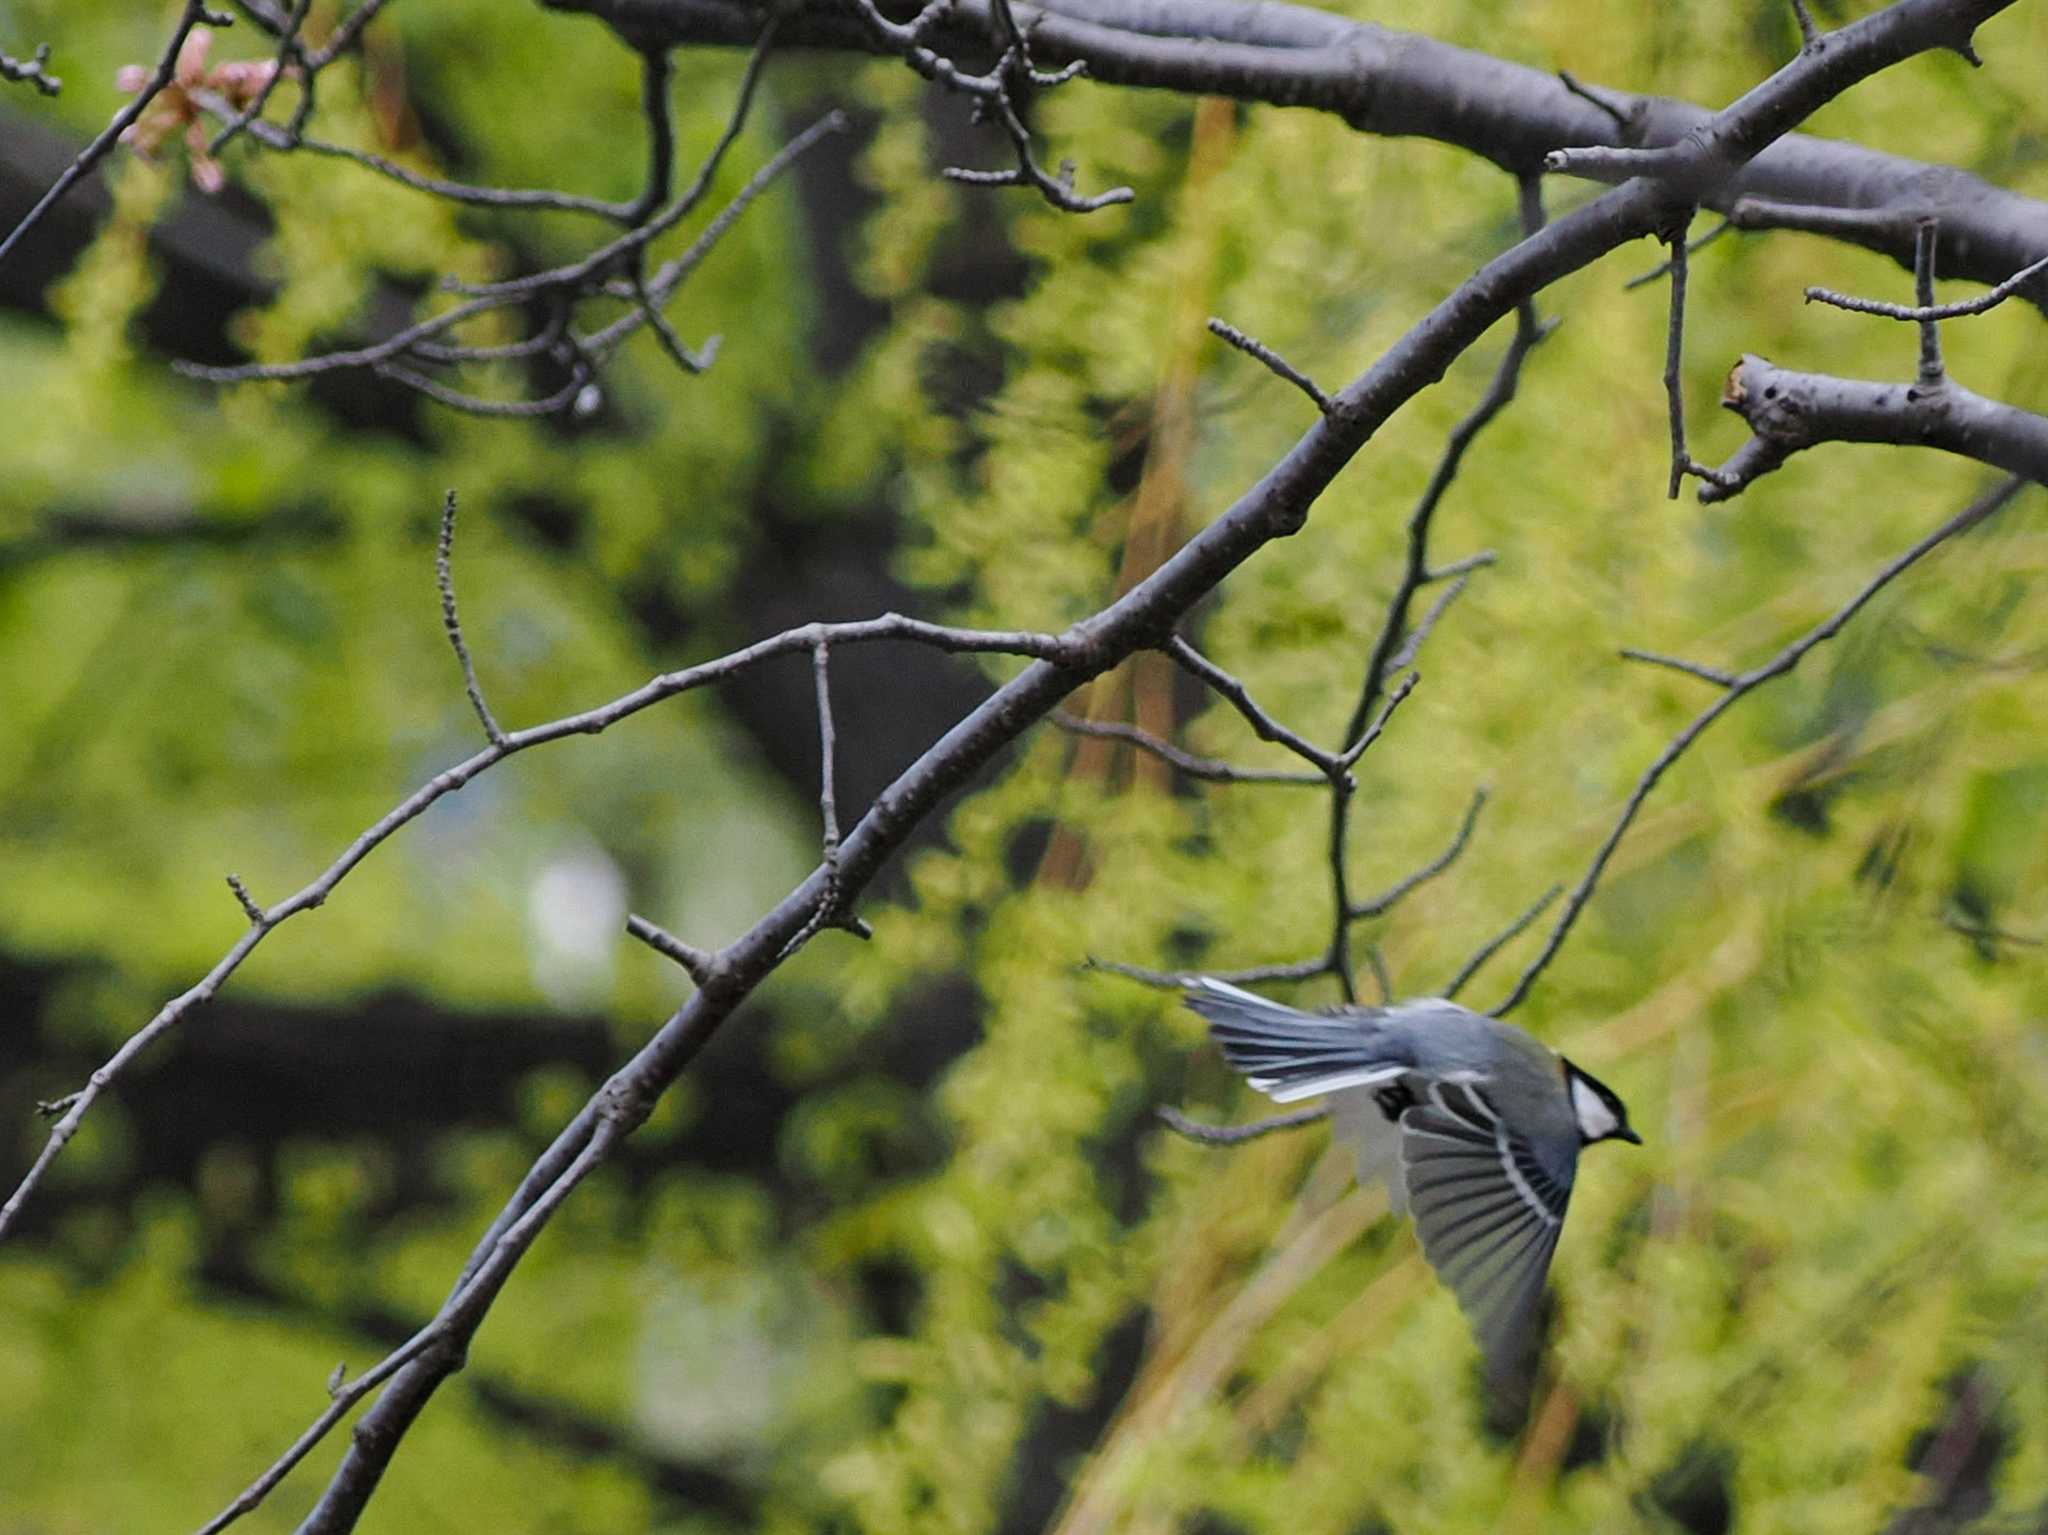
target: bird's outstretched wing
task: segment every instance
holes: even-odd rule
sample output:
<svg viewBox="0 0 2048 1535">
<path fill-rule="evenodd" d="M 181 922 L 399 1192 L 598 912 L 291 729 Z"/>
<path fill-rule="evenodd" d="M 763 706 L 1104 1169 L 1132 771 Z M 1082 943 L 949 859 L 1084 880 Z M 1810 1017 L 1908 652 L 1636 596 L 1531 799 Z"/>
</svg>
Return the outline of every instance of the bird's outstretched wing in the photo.
<svg viewBox="0 0 2048 1535">
<path fill-rule="evenodd" d="M 1561 1177 L 1505 1125 L 1486 1095 L 1484 1082 L 1447 1080 L 1431 1083 L 1426 1099 L 1402 1114 L 1401 1173 L 1426 1258 L 1458 1297 L 1493 1372 L 1509 1368 L 1526 1352 L 1569 1199 L 1575 1166 L 1568 1162 Z"/>
</svg>

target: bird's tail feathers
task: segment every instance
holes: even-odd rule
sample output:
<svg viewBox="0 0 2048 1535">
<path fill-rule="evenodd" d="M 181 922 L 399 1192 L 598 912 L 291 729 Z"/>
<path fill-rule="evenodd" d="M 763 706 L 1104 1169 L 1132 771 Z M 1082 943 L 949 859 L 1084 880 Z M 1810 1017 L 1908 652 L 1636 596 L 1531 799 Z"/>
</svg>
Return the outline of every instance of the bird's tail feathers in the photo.
<svg viewBox="0 0 2048 1535">
<path fill-rule="evenodd" d="M 1360 1017 L 1332 1017 L 1304 1012 L 1268 1000 L 1222 981 L 1200 976 L 1190 983 L 1186 1004 L 1204 1018 L 1230 1065 L 1276 1102 L 1285 1103 L 1344 1089 L 1394 1081 L 1407 1069 L 1407 1063 L 1390 1057 Z"/>
</svg>

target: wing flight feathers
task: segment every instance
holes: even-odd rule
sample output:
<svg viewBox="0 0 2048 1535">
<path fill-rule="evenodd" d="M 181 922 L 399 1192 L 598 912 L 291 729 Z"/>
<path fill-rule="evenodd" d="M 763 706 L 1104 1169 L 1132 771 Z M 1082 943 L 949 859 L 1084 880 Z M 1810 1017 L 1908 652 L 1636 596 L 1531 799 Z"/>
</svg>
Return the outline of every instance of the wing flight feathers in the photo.
<svg viewBox="0 0 2048 1535">
<path fill-rule="evenodd" d="M 1508 1368 L 1529 1341 L 1570 1194 L 1570 1174 L 1561 1182 L 1545 1170 L 1530 1148 L 1508 1129 L 1477 1082 L 1439 1082 L 1431 1085 L 1428 1099 L 1402 1116 L 1402 1172 L 1425 1256 L 1456 1295 L 1493 1370 Z"/>
</svg>

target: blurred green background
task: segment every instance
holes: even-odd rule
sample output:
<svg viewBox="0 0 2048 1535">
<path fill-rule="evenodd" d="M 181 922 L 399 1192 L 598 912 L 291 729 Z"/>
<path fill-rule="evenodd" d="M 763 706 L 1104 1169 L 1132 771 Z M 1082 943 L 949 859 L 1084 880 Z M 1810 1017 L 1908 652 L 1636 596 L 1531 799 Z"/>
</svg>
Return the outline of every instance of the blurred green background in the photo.
<svg viewBox="0 0 2048 1535">
<path fill-rule="evenodd" d="M 1796 675 L 1739 706 L 1662 784 L 1561 958 L 1517 1019 L 1617 1086 L 1650 1144 L 1589 1160 L 1558 1262 L 1554 1376 L 1519 1439 L 1487 1432 L 1463 1319 L 1319 1128 L 1219 1153 L 1166 1137 L 1151 1108 L 1256 1113 L 1174 998 L 1080 968 L 1086 957 L 1221 968 L 1312 954 L 1327 932 L 1323 801 L 1298 789 L 1177 785 L 1124 752 L 1041 732 L 954 807 L 868 904 L 873 944 L 828 933 L 761 991 L 626 1152 L 560 1213 L 399 1458 L 364 1528 L 601 1531 L 1935 1530 L 2048 1528 L 2048 684 L 2048 500 L 2037 490 L 1903 580 Z M 1081 219 L 936 179 L 937 163 L 999 164 L 999 145 L 895 63 L 778 58 L 721 193 L 834 103 L 857 123 L 751 211 L 670 310 L 686 339 L 725 336 L 712 372 L 688 379 L 641 336 L 607 374 L 603 409 L 570 425 L 467 420 L 365 379 L 214 390 L 173 376 L 171 357 L 286 359 L 387 326 L 440 276 L 513 273 L 587 248 L 575 219 L 462 212 L 342 165 L 232 150 L 225 194 L 118 154 L 0 277 L 0 1170 L 24 1168 L 44 1133 L 36 1116 L 236 939 L 229 869 L 268 902 L 297 890 L 394 801 L 476 744 L 433 594 L 432 533 L 445 489 L 463 499 L 455 574 L 488 695 L 508 726 L 540 722 L 791 623 L 886 610 L 1049 630 L 1091 611 L 1238 495 L 1305 427 L 1304 402 L 1200 330 L 1221 314 L 1334 388 L 1513 234 L 1513 189 L 1497 170 L 1430 143 L 1360 139 L 1331 117 L 1076 85 L 1041 102 L 1044 155 L 1139 201 Z M 15 1535 L 195 1527 L 313 1417 L 335 1361 L 362 1369 L 429 1315 L 527 1160 L 682 994 L 682 979 L 619 931 L 632 909 L 701 944 L 735 937 L 815 861 L 817 747 L 802 659 L 508 763 L 434 810 L 293 923 L 96 1109 L 0 1260 L 0 1530 Z M 1705 700 L 1697 682 L 1616 662 L 1624 644 L 1740 667 L 1766 657 L 1986 483 L 1976 466 L 1898 450 L 1817 450 L 1724 508 L 1664 501 L 1663 290 L 1621 287 L 1660 254 L 1646 243 L 1546 294 L 1561 321 L 1438 516 L 1437 556 L 1498 552 L 1428 644 L 1420 687 L 1363 769 L 1352 856 L 1368 891 L 1439 852 L 1480 784 L 1492 800 L 1456 869 L 1362 930 L 1405 993 L 1427 992 L 1551 881 L 1577 877 L 1643 765 Z M 596 22 L 497 0 L 402 1 L 323 84 L 322 132 L 466 180 L 630 197 L 642 171 L 636 59 Z M 1496 336 L 1390 424 L 1291 539 L 1266 549 L 1197 615 L 1198 640 L 1297 729 L 1334 738 L 1398 570 L 1405 513 L 1504 343 Z M 1349 13 L 1616 86 L 1725 102 L 1797 46 L 1787 5 L 1352 0 Z M 1742 439 L 1712 402 L 1740 352 L 1850 376 L 1905 377 L 1910 334 L 1799 301 L 1808 283 L 1904 299 L 1895 265 L 1817 238 L 1724 238 L 1696 258 L 1686 371 L 1696 454 L 1718 461 Z M 1929 56 L 1858 88 L 1811 126 L 2048 196 L 2047 10 L 2022 5 L 1982 32 L 1983 69 Z M 116 107 L 115 67 L 155 56 L 175 6 L 0 0 L 0 45 L 51 41 L 64 96 L 0 93 L 1 224 Z M 834 655 L 847 817 L 1009 668 L 878 649 Z M 2039 410 L 2048 394 L 2039 314 L 2015 306 L 1947 328 L 1951 369 L 1973 389 Z M 1088 700 L 1241 763 L 1286 764 L 1238 719 L 1141 664 Z M 690 155 L 724 124 L 741 58 L 682 54 L 674 94 Z M 332 1445 L 246 1523 L 289 1529 L 318 1488 Z M 1498 1000 L 1534 934 L 1486 969 L 1468 1000 Z M 215 39 L 216 59 L 264 52 L 243 27 Z"/>
</svg>

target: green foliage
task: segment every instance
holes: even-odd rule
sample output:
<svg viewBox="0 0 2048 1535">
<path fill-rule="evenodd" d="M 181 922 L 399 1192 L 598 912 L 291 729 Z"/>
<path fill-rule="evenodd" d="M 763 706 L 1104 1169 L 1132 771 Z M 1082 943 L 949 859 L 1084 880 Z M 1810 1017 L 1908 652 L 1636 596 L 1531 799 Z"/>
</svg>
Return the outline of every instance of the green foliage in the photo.
<svg viewBox="0 0 2048 1535">
<path fill-rule="evenodd" d="M 1555 1367 L 1525 1440 L 1488 1437 L 1463 1319 L 1318 1129 L 1219 1153 L 1164 1137 L 1153 1104 L 1253 1113 L 1175 1000 L 1081 968 L 1085 957 L 1228 967 L 1312 954 L 1327 936 L 1327 828 L 1319 796 L 1283 787 L 1161 792 L 1126 762 L 1044 734 L 955 809 L 863 946 L 827 938 L 770 989 L 786 1007 L 770 1059 L 803 1098 L 781 1127 L 776 1168 L 597 1179 L 563 1210 L 483 1330 L 472 1368 L 728 1470 L 758 1497 L 752 1527 L 987 1532 L 1012 1508 L 1032 1436 L 1089 1410 L 1108 1424 L 1071 1479 L 1057 1529 L 1671 1529 L 1687 1478 L 1723 1480 L 1742 1531 L 1869 1531 L 1928 1490 L 1910 1468 L 1964 1371 L 1982 1372 L 2006 1440 L 1995 1483 L 2010 1510 L 2048 1497 L 2046 981 L 2036 953 L 1950 928 L 2048 926 L 2042 671 L 2048 510 L 2034 492 L 1892 590 L 1796 675 L 1741 705 L 1661 784 L 1573 939 L 1518 1019 L 1620 1088 L 1650 1145 L 1589 1156 L 1558 1262 Z M 1088 188 L 1129 181 L 1137 207 L 1080 218 L 936 180 L 914 81 L 886 62 L 848 77 L 884 115 L 862 165 L 880 199 L 857 259 L 890 323 L 845 379 L 818 379 L 803 352 L 813 304 L 787 203 L 763 202 L 686 292 L 685 333 L 740 332 L 703 380 L 633 350 L 610 382 L 625 429 L 566 443 L 537 426 L 426 416 L 422 444 L 344 433 L 294 391 L 201 392 L 134 352 L 133 322 L 156 282 L 143 233 L 182 190 L 178 166 L 121 168 L 111 222 L 54 299 L 64 329 L 8 325 L 0 404 L 22 427 L 1 502 L 0 646 L 0 671 L 0 942 L 82 966 L 55 1013 L 71 1035 L 111 1043 L 218 956 L 241 920 L 216 878 L 231 865 L 267 900 L 305 882 L 393 800 L 476 743 L 434 610 L 427 552 L 441 488 L 464 495 L 458 578 L 500 718 L 524 724 L 617 694 L 655 665 L 630 620 L 636 592 L 714 610 L 746 545 L 750 489 L 773 484 L 827 518 L 883 494 L 908 530 L 901 571 L 962 620 L 1051 629 L 1100 607 L 1148 545 L 1212 520 L 1299 436 L 1307 404 L 1199 328 L 1221 314 L 1334 389 L 1513 234 L 1512 188 L 1496 170 L 1428 143 L 1361 139 L 1330 118 L 1077 85 L 1045 98 L 1036 125 Z M 1727 508 L 1664 501 L 1663 290 L 1620 291 L 1661 253 L 1645 244 L 1544 296 L 1562 320 L 1438 517 L 1438 557 L 1496 551 L 1421 656 L 1422 684 L 1362 768 L 1351 852 L 1358 886 L 1377 889 L 1439 852 L 1480 783 L 1493 797 L 1457 868 L 1363 928 L 1404 993 L 1428 993 L 1549 882 L 1576 877 L 1644 764 L 1707 701 L 1702 684 L 1615 661 L 1624 644 L 1740 667 L 1765 658 L 1978 488 L 1972 467 L 1895 450 L 1810 453 Z M 309 1308 L 298 1327 L 194 1295 L 195 1234 L 257 1219 L 253 1170 L 229 1140 L 132 1234 L 80 1220 L 0 1269 L 0 1489 L 31 1528 L 140 1528 L 218 1504 L 309 1417 L 352 1313 L 427 1314 L 530 1157 L 593 1084 L 566 1070 L 530 1082 L 516 1125 L 441 1143 L 432 1212 L 390 1222 L 391 1153 L 358 1143 L 294 1148 L 258 1249 L 260 1280 Z M 694 701 L 493 774 L 372 858 L 326 908 L 277 936 L 235 985 L 270 995 L 337 999 L 400 983 L 448 1002 L 601 1006 L 636 1036 L 670 1003 L 672 979 L 636 952 L 555 992 L 524 956 L 524 894 L 549 862 L 594 846 L 630 873 L 634 903 L 711 937 L 738 931 L 807 866 L 810 810 L 760 782 L 711 704 Z M 1293 538 L 1263 551 L 1200 616 L 1199 640 L 1275 714 L 1325 742 L 1341 730 L 1399 564 L 1406 512 L 1491 370 L 1502 335 L 1391 421 Z M 377 146 L 398 56 L 483 180 L 623 195 L 636 176 L 633 60 L 592 23 L 471 3 L 392 11 L 401 44 L 322 96 L 338 137 Z M 274 358 L 348 331 L 381 279 L 500 271 L 502 229 L 336 166 L 243 159 L 279 226 L 263 257 L 280 288 L 238 334 Z M 1782 236 L 1721 240 L 1696 258 L 1685 373 L 1696 454 L 1719 459 L 1740 437 L 1711 403 L 1741 351 L 1852 376 L 1903 376 L 1914 354 L 1903 329 L 1799 303 L 1809 282 L 1902 298 L 1904 274 L 1848 247 Z M 1791 43 L 1786 7 L 1462 2 L 1356 13 L 1585 78 L 1721 102 L 1775 66 Z M 456 1389 L 429 1412 L 377 1507 L 389 1527 L 637 1528 L 670 1513 L 613 1463 L 512 1440 Z M 1985 30 L 1985 70 L 1926 58 L 1851 93 L 1814 125 L 2048 195 L 2033 74 L 2048 22 L 2023 9 Z M 980 1036 L 924 1097 L 872 1064 L 940 977 L 972 979 Z M 2031 313 L 1950 325 L 1950 364 L 1975 389 L 2038 408 L 2048 367 Z M 197 543 L 149 559 L 44 541 L 78 507 L 261 537 L 316 508 L 302 541 Z M 932 274 L 987 253 L 992 221 L 1029 269 L 1022 292 L 988 309 L 936 296 Z M 685 145 L 701 153 L 730 102 L 734 58 L 684 58 Z M 118 1178 L 127 1152 L 119 1115 L 99 1110 L 51 1195 Z M 1186 723 L 1189 746 L 1247 764 L 1285 761 L 1215 705 Z M 578 506 L 591 537 L 564 556 L 509 515 L 523 496 Z M 141 56 L 149 28 L 95 4 L 73 34 L 104 57 Z M 860 1287 L 883 1264 L 912 1276 L 907 1326 L 868 1317 Z M 1486 968 L 1467 1001 L 1497 1001 L 1534 937 Z M 549 110 L 505 112 L 544 79 Z M 1134 1380 L 1109 1363 L 1142 1332 Z M 996 381 L 963 413 L 960 378 Z"/>
</svg>

